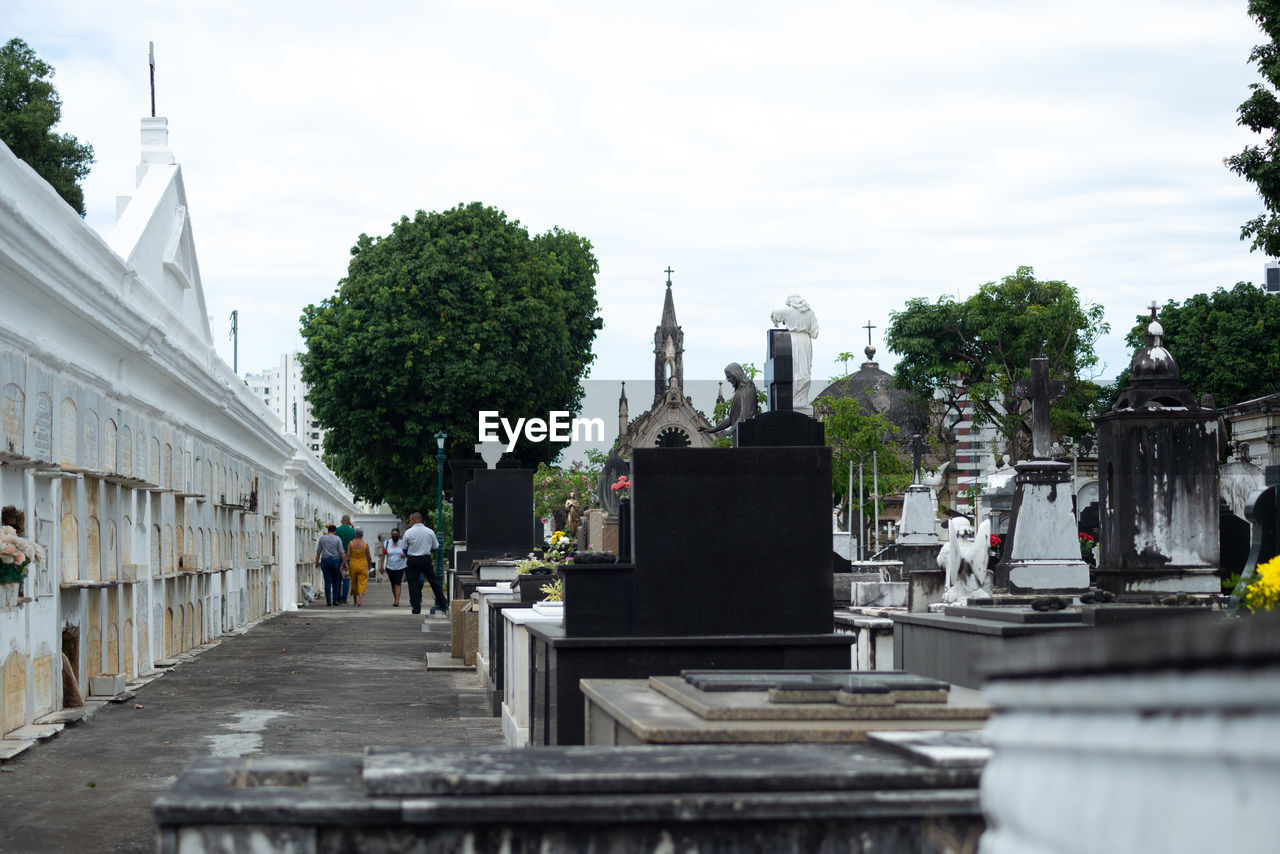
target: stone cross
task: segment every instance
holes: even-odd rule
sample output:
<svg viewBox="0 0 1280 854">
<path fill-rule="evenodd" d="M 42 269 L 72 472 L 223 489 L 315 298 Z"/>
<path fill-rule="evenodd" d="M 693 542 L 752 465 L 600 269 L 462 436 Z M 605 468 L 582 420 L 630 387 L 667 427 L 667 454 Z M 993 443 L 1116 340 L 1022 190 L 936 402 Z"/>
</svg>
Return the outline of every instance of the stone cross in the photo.
<svg viewBox="0 0 1280 854">
<path fill-rule="evenodd" d="M 1032 417 L 1033 459 L 1049 459 L 1050 441 L 1050 413 L 1052 404 L 1067 394 L 1068 386 L 1064 380 L 1049 380 L 1048 358 L 1044 355 L 1030 359 L 1031 381 L 1018 381 L 1013 384 L 1013 393 L 1021 399 L 1030 399 L 1032 406 Z"/>
<path fill-rule="evenodd" d="M 922 457 L 927 445 L 921 434 L 915 433 L 909 446 L 912 452 L 913 464 L 913 484 L 917 484 L 921 482 L 922 463 Z"/>
</svg>

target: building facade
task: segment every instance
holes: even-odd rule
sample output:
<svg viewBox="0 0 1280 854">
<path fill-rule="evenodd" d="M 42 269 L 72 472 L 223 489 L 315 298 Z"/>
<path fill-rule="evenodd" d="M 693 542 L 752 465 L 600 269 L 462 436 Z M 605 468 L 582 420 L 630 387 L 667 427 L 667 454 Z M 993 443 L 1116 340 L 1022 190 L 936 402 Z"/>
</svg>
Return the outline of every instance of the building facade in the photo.
<svg viewBox="0 0 1280 854">
<path fill-rule="evenodd" d="M 0 732 L 9 733 L 58 713 L 65 704 L 64 676 L 89 696 L 95 675 L 137 679 L 172 657 L 277 610 L 295 608 L 301 582 L 317 583 L 312 565 L 318 525 L 355 510 L 350 493 L 298 438 L 283 435 L 268 411 L 214 351 L 181 169 L 168 146 L 166 118 L 142 121 L 142 155 L 133 196 L 119 199 L 117 226 L 105 237 L 87 226 L 44 180 L 0 144 L 0 301 L 6 321 L 0 328 L 0 507 L 44 553 L 23 578 L 0 584 Z"/>
</svg>

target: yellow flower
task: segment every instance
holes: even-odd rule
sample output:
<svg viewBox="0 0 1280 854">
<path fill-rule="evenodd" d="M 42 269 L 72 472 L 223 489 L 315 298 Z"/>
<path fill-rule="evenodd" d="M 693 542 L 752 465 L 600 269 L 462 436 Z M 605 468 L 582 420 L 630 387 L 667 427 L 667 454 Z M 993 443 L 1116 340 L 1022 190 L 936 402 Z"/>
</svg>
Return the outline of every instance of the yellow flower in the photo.
<svg viewBox="0 0 1280 854">
<path fill-rule="evenodd" d="M 1250 612 L 1270 611 L 1280 603 L 1280 554 L 1270 560 L 1258 566 L 1256 574 L 1245 591 L 1244 605 Z"/>
</svg>

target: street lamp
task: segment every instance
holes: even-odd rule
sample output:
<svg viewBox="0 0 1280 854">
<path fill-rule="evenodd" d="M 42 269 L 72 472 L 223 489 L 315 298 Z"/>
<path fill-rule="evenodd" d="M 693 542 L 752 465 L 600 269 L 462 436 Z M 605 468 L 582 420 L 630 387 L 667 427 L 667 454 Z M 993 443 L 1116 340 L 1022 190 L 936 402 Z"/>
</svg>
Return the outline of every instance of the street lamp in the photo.
<svg viewBox="0 0 1280 854">
<path fill-rule="evenodd" d="M 436 459 L 438 464 L 437 469 L 437 480 L 438 484 L 437 495 L 437 532 L 439 537 L 443 537 L 443 468 L 445 461 L 445 445 L 447 438 L 447 433 L 443 431 L 435 432 L 437 449 Z M 435 570 L 437 582 L 443 586 L 443 542 L 436 551 L 436 561 Z"/>
</svg>

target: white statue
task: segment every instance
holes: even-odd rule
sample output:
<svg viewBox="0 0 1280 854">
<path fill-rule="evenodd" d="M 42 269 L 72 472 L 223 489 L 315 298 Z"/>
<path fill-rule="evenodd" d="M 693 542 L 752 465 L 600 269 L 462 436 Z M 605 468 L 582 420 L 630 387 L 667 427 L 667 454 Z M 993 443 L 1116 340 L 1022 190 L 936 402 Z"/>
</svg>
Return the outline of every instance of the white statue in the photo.
<svg viewBox="0 0 1280 854">
<path fill-rule="evenodd" d="M 811 379 L 812 341 L 819 335 L 819 327 L 816 316 L 807 302 L 798 295 L 792 294 L 786 298 L 786 308 L 771 312 L 772 323 L 784 325 L 790 333 L 792 352 L 793 409 L 809 415 L 814 414 L 809 402 L 809 388 Z"/>
<path fill-rule="evenodd" d="M 946 589 L 943 595 L 943 602 L 962 603 L 980 593 L 991 594 L 991 574 L 988 569 L 988 550 L 990 538 L 990 519 L 984 519 L 975 533 L 970 522 L 964 517 L 956 516 L 948 524 L 949 540 L 942 546 L 937 559 L 938 566 L 946 570 Z"/>
</svg>

